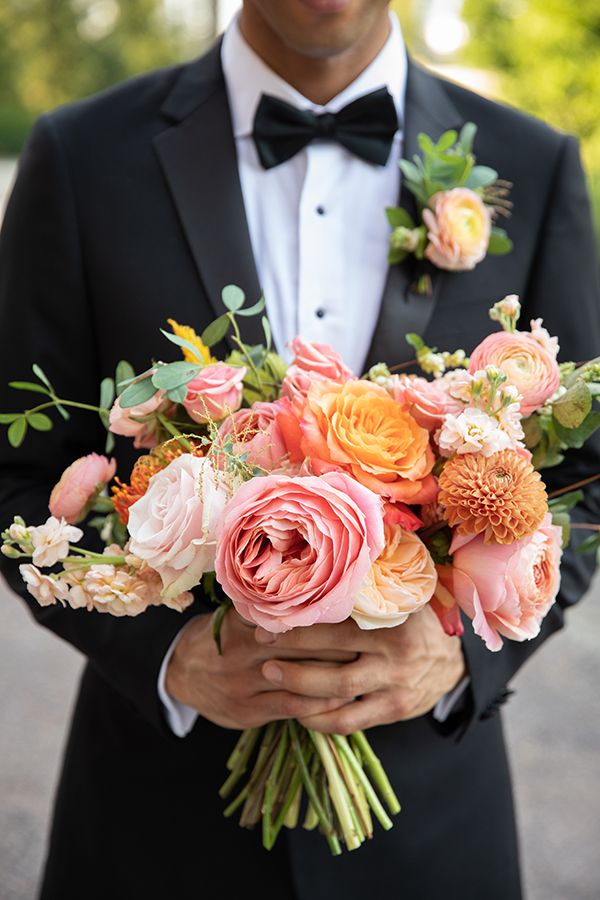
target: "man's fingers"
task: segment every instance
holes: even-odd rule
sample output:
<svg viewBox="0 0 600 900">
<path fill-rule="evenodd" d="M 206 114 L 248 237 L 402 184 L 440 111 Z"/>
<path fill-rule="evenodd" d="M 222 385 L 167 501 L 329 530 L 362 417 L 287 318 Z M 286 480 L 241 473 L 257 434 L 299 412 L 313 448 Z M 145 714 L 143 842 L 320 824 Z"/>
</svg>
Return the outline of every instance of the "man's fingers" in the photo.
<svg viewBox="0 0 600 900">
<path fill-rule="evenodd" d="M 323 712 L 310 716 L 299 718 L 300 724 L 306 727 L 320 732 L 347 735 L 357 731 L 383 724 L 389 724 L 397 720 L 388 692 L 381 691 L 366 695 L 363 699 L 352 702 L 336 710 Z"/>
<path fill-rule="evenodd" d="M 335 697 L 346 700 L 352 700 L 357 697 L 377 690 L 385 686 L 383 667 L 380 659 L 374 656 L 363 655 L 355 662 L 335 666 L 304 662 L 299 663 L 281 659 L 269 660 L 262 665 L 262 674 L 267 681 L 289 692 L 312 697 Z"/>
<path fill-rule="evenodd" d="M 339 709 L 347 702 L 338 698 L 314 698 L 282 691 L 269 691 L 258 694 L 253 698 L 252 703 L 261 713 L 267 721 L 290 718 L 300 719 L 306 717 L 325 715 Z"/>
<path fill-rule="evenodd" d="M 320 624 L 307 627 L 298 627 L 282 634 L 274 634 L 257 626 L 255 633 L 255 640 L 260 644 L 288 650 L 300 650 L 308 655 L 312 652 L 327 650 L 339 650 L 355 652 L 366 652 L 373 644 L 373 632 L 361 630 L 353 620 L 349 619 L 341 623 L 335 624 Z"/>
</svg>

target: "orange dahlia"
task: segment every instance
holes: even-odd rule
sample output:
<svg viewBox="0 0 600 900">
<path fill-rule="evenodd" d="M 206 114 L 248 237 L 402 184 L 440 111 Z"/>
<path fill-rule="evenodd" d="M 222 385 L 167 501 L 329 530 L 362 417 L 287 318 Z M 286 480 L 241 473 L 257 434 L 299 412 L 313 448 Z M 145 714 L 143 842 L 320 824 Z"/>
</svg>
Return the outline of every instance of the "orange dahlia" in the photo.
<svg viewBox="0 0 600 900">
<path fill-rule="evenodd" d="M 186 437 L 190 447 L 184 446 L 178 438 L 171 439 L 154 448 L 149 454 L 139 457 L 135 464 L 130 477 L 130 484 L 123 483 L 119 478 L 115 478 L 116 485 L 112 486 L 113 498 L 113 504 L 121 522 L 127 526 L 130 507 L 146 493 L 150 479 L 159 471 L 165 468 L 175 459 L 185 453 L 202 456 L 203 452 L 201 444 L 192 438 Z"/>
<path fill-rule="evenodd" d="M 503 450 L 486 458 L 477 454 L 458 455 L 447 462 L 440 476 L 438 501 L 444 509 L 445 520 L 461 535 L 473 535 L 483 533 L 485 542 L 508 544 L 531 535 L 540 526 L 548 508 L 546 490 L 539 474 L 524 456 L 513 450 Z"/>
</svg>

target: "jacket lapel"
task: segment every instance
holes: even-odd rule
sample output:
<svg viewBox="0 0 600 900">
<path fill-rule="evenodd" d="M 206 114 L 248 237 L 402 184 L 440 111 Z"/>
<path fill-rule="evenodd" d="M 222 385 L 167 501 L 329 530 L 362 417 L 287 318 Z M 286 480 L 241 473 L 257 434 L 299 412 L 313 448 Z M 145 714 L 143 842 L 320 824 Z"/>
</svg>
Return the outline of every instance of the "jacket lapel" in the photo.
<svg viewBox="0 0 600 900">
<path fill-rule="evenodd" d="M 188 243 L 207 295 L 216 316 L 224 312 L 220 293 L 226 284 L 235 283 L 245 291 L 249 304 L 256 303 L 261 292 L 245 213 L 229 107 L 221 65 L 219 42 L 207 55 L 184 67 L 161 109 L 161 113 L 172 123 L 171 127 L 155 136 L 154 144 Z M 249 344 L 257 343 L 264 339 L 259 316 L 239 319 L 243 339 Z"/>
<path fill-rule="evenodd" d="M 414 356 L 414 352 L 405 340 L 405 333 L 415 332 L 423 336 L 433 314 L 445 273 L 426 262 L 409 257 L 401 264 L 390 266 L 382 300 L 380 314 L 367 359 L 366 369 L 378 362 L 384 361 L 389 365 L 405 362 Z M 417 65 L 409 57 L 405 103 L 404 132 L 401 156 L 410 159 L 419 151 L 418 136 L 422 131 L 436 140 L 443 131 L 453 128 L 459 129 L 463 123 L 462 118 L 447 96 L 443 82 Z M 403 179 L 401 187 L 399 205 L 409 210 L 414 220 L 419 221 L 416 200 L 406 188 Z M 416 293 L 416 282 L 422 275 L 428 275 L 431 280 L 431 292 L 427 294 Z"/>
</svg>

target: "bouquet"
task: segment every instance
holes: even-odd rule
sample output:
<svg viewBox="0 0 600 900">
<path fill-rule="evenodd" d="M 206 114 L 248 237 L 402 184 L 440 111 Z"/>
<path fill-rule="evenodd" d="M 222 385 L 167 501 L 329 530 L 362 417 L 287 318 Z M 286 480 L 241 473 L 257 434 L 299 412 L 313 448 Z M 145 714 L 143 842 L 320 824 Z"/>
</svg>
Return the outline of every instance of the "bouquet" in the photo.
<svg viewBox="0 0 600 900">
<path fill-rule="evenodd" d="M 514 295 L 495 303 L 489 315 L 502 328 L 486 337 L 470 355 L 427 347 L 418 335 L 408 335 L 422 374 L 407 374 L 380 363 L 358 378 L 331 347 L 294 338 L 290 366 L 272 350 L 269 323 L 263 315 L 264 344 L 249 347 L 241 339 L 237 317 L 263 314 L 263 300 L 248 309 L 241 289 L 231 285 L 223 290 L 224 313 L 201 334 L 170 320 L 172 331 L 162 334 L 181 349 L 184 359 L 156 363 L 139 375 L 121 361 L 114 379 L 103 380 L 99 407 L 91 406 L 107 426 L 107 455 L 117 434 L 127 437 L 142 451 L 127 482 L 117 478 L 115 460 L 93 452 L 71 464 L 51 493 L 47 522 L 31 526 L 17 515 L 2 535 L 2 553 L 18 561 L 28 590 L 38 602 L 127 617 L 160 603 L 181 611 L 191 604 L 197 586 L 215 602 L 214 633 L 218 646 L 220 625 L 232 605 L 244 620 L 275 633 L 319 623 L 339 623 L 351 618 L 363 629 L 395 627 L 429 604 L 448 634 L 461 635 L 464 614 L 491 651 L 499 651 L 505 638 L 521 641 L 535 637 L 559 590 L 561 551 L 568 537 L 569 510 L 582 498 L 577 484 L 549 499 L 539 470 L 560 461 L 566 449 L 580 447 L 600 423 L 592 402 L 600 390 L 600 361 L 557 364 L 558 343 L 536 319 L 525 332 L 517 329 L 520 304 Z M 239 812 L 241 826 L 262 825 L 263 845 L 271 849 L 283 825 L 319 828 L 335 855 L 372 837 L 374 818 L 387 830 L 401 806 L 365 734 L 327 735 L 283 719 L 242 733 L 227 763 L 229 774 L 221 789 L 227 817 Z M 76 403 L 57 396 L 47 375 L 34 365 L 35 382 L 13 382 L 12 387 L 44 395 L 42 403 L 23 412 L 0 415 L 12 446 L 19 447 L 29 428 L 45 431 L 53 426 L 47 411 L 55 407 L 64 418 Z M 84 521 L 100 530 L 103 553 L 80 547 Z M 212 349 L 228 335 L 233 349 L 223 361 L 213 357 Z M 598 548 L 598 526 L 592 525 L 587 549 Z"/>
</svg>

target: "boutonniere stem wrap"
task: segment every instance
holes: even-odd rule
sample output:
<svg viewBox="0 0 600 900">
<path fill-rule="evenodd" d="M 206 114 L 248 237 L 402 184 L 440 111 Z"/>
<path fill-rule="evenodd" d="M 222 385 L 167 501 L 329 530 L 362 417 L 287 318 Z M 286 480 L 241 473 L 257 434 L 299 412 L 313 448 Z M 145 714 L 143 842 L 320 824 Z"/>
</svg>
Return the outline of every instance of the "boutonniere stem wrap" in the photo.
<svg viewBox="0 0 600 900">
<path fill-rule="evenodd" d="M 411 254 L 419 260 L 427 259 L 434 267 L 449 271 L 470 271 L 488 255 L 501 255 L 509 252 L 513 245 L 505 230 L 495 223 L 499 216 L 509 217 L 512 205 L 508 198 L 510 183 L 499 179 L 498 173 L 490 167 L 477 164 L 472 149 L 476 131 L 476 124 L 468 122 L 459 134 L 454 130 L 446 131 L 435 144 L 426 134 L 420 133 L 418 140 L 422 155 L 414 154 L 412 161 L 404 159 L 399 162 L 406 188 L 416 197 L 420 222 L 416 222 L 406 208 L 392 206 L 386 210 L 392 232 L 390 238 L 389 263 L 401 263 Z"/>
</svg>

